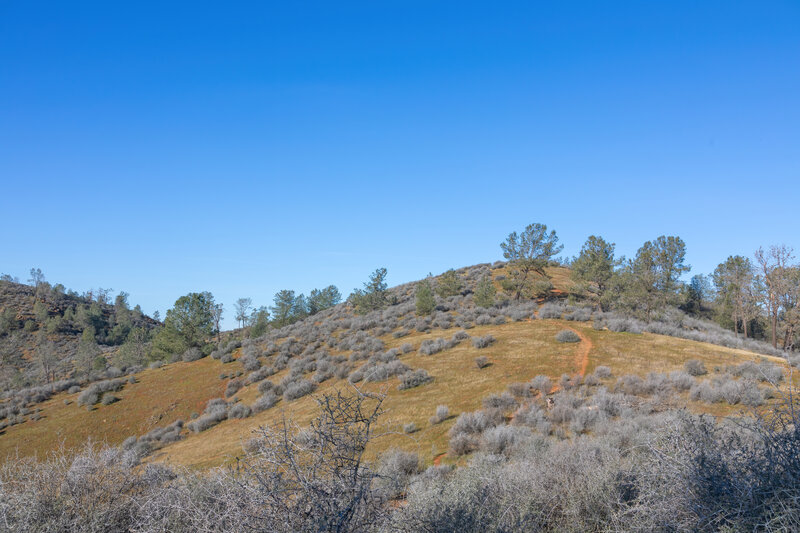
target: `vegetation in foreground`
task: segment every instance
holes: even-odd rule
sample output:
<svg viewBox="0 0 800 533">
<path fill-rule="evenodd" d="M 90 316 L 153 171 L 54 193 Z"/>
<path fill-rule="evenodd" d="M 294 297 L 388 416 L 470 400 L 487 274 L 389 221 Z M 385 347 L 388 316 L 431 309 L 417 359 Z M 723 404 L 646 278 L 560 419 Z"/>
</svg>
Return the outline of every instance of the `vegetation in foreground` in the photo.
<svg viewBox="0 0 800 533">
<path fill-rule="evenodd" d="M 601 391 L 591 395 L 586 420 L 628 409 L 631 415 L 606 426 L 594 436 L 554 442 L 533 430 L 548 422 L 533 402 L 515 411 L 510 424 L 502 423 L 502 398 L 482 412 L 460 416 L 454 438 L 461 433 L 480 442 L 480 449 L 464 467 L 432 466 L 423 471 L 417 455 L 393 450 L 372 463 L 363 455 L 370 440 L 384 438 L 377 423 L 384 397 L 355 390 L 317 397 L 319 415 L 305 428 L 286 421 L 257 430 L 238 466 L 203 473 L 156 464 L 140 465 L 135 450 L 88 446 L 76 453 L 54 452 L 42 463 L 29 458 L 6 462 L 0 470 L 0 523 L 9 531 L 282 531 L 399 532 L 434 531 L 495 532 L 520 531 L 785 531 L 800 528 L 800 428 L 792 399 L 753 418 L 742 418 L 723 423 L 681 411 L 654 413 L 627 405 L 625 397 Z M 582 396 L 581 392 L 563 394 L 553 410 L 567 406 Z"/>
</svg>

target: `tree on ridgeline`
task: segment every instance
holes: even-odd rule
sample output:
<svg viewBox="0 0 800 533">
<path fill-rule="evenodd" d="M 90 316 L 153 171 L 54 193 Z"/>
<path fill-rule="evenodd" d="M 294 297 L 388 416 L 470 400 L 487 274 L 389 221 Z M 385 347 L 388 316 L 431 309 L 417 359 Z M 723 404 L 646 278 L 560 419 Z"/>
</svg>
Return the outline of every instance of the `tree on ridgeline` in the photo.
<svg viewBox="0 0 800 533">
<path fill-rule="evenodd" d="M 436 292 L 442 299 L 461 294 L 463 287 L 463 283 L 458 273 L 454 270 L 450 269 L 438 277 L 436 285 Z"/>
<path fill-rule="evenodd" d="M 377 268 L 370 276 L 368 281 L 364 283 L 364 289 L 355 289 L 348 299 L 353 306 L 358 314 L 364 314 L 385 308 L 389 303 L 388 299 L 386 278 L 387 272 L 387 268 Z"/>
<path fill-rule="evenodd" d="M 615 244 L 607 242 L 602 237 L 591 235 L 584 244 L 579 255 L 571 264 L 571 276 L 573 280 L 586 286 L 588 290 L 596 295 L 601 310 L 603 310 L 603 305 L 608 285 L 616 270 L 624 260 L 615 258 Z"/>
<path fill-rule="evenodd" d="M 551 260 L 563 250 L 563 245 L 558 244 L 559 240 L 554 229 L 548 233 L 546 224 L 533 223 L 529 225 L 519 234 L 515 232 L 511 233 L 504 242 L 500 244 L 505 259 L 509 262 L 509 275 L 503 283 L 504 289 L 509 291 L 516 300 L 532 296 L 533 287 L 532 280 L 533 274 L 537 274 L 542 277 L 549 280 L 545 270 Z"/>
<path fill-rule="evenodd" d="M 250 315 L 250 310 L 252 307 L 252 298 L 240 298 L 235 302 L 234 306 L 236 314 L 235 318 L 239 323 L 239 327 L 243 328 L 247 325 L 247 321 Z"/>
</svg>

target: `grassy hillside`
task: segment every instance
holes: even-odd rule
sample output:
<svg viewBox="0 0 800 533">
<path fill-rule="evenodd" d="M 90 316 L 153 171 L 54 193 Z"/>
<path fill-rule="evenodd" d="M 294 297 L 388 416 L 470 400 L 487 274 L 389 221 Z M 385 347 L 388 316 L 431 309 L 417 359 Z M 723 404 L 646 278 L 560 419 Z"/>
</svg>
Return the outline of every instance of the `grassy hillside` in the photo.
<svg viewBox="0 0 800 533">
<path fill-rule="evenodd" d="M 414 316 L 411 285 L 393 289 L 397 304 L 388 310 L 357 318 L 344 306 L 231 350 L 232 360 L 208 358 L 193 362 L 180 362 L 138 372 L 113 393 L 116 400 L 111 404 L 77 405 L 81 393 L 61 393 L 35 407 L 33 414 L 23 423 L 5 428 L 0 434 L 0 456 L 43 454 L 60 446 L 75 447 L 89 438 L 115 444 L 180 420 L 188 423 L 202 414 L 208 400 L 223 397 L 229 389 L 228 405 L 255 405 L 267 381 L 288 386 L 304 379 L 319 381 L 315 396 L 337 388 L 352 387 L 346 376 L 361 389 L 387 393 L 381 424 L 387 435 L 373 442 L 370 455 L 395 447 L 416 452 L 426 463 L 459 461 L 456 454 L 448 453 L 449 431 L 460 414 L 480 409 L 486 396 L 503 393 L 512 383 L 519 402 L 545 403 L 542 396 L 525 385 L 538 375 L 549 376 L 554 384 L 551 394 L 563 386 L 574 387 L 586 377 L 583 387 L 629 390 L 632 382 L 622 376 L 680 371 L 688 359 L 702 360 L 711 374 L 696 380 L 727 379 L 726 368 L 747 361 L 771 361 L 786 368 L 785 360 L 700 342 L 649 333 L 637 334 L 594 328 L 587 309 L 583 321 L 540 317 L 553 311 L 533 313 L 532 301 L 519 306 L 501 304 L 490 310 L 472 309 L 467 295 L 426 320 Z M 184 427 L 177 442 L 165 442 L 148 460 L 203 467 L 227 463 L 238 457 L 256 427 L 275 423 L 285 416 L 304 426 L 318 412 L 312 394 L 295 399 L 281 398 L 275 406 L 243 418 L 230 417 L 197 434 Z M 658 410 L 685 404 L 695 411 L 724 415 L 740 410 L 742 405 L 693 400 L 685 389 L 669 398 L 660 392 L 642 392 L 640 401 Z M 354 379 L 357 370 L 381 368 L 381 359 L 427 372 L 432 380 L 414 388 L 399 390 L 400 374 L 373 383 Z M 423 342 L 452 338 L 461 321 L 469 338 L 431 355 L 424 355 Z M 467 283 L 490 271 L 495 278 L 505 275 L 502 264 L 491 270 L 486 265 L 460 271 Z M 551 272 L 557 294 L 568 291 L 568 270 L 554 267 Z M 428 421 L 440 404 L 448 406 L 450 417 L 438 424 Z M 555 334 L 566 329 L 578 334 L 580 342 L 558 343 Z M 485 348 L 476 348 L 471 340 L 491 335 L 495 340 Z M 255 358 L 262 371 L 246 372 L 243 364 L 252 365 Z M 611 375 L 594 376 L 599 366 L 610 367 Z M 489 364 L 480 369 L 474 359 L 483 355 Z M 329 365 L 337 370 L 320 377 L 322 367 Z M 375 346 L 367 351 L 353 339 Z M 230 383 L 245 380 L 238 392 Z"/>
</svg>

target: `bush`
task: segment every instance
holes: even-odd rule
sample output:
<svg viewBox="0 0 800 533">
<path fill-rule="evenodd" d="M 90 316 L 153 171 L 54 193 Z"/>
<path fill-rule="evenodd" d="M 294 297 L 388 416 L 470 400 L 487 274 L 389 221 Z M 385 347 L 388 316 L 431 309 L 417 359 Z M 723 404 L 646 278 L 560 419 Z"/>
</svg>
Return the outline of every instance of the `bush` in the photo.
<svg viewBox="0 0 800 533">
<path fill-rule="evenodd" d="M 585 322 L 591 320 L 592 316 L 592 310 L 588 308 L 579 308 L 572 312 L 567 314 L 564 318 L 569 321 L 578 321 Z"/>
<path fill-rule="evenodd" d="M 609 320 L 607 326 L 610 331 L 615 332 L 626 332 L 636 334 L 642 334 L 642 329 L 640 323 L 634 319 L 628 318 L 616 318 Z"/>
<path fill-rule="evenodd" d="M 494 394 L 490 395 L 483 400 L 483 406 L 487 409 L 496 409 L 500 411 L 508 411 L 516 408 L 518 404 L 515 398 L 507 392 L 503 392 L 501 395 Z"/>
<path fill-rule="evenodd" d="M 695 383 L 695 378 L 687 372 L 681 371 L 674 371 L 669 373 L 669 379 L 673 387 L 678 391 L 683 391 L 690 390 Z"/>
<path fill-rule="evenodd" d="M 705 382 L 697 383 L 692 386 L 689 393 L 690 399 L 707 403 L 716 403 L 722 401 L 722 396 L 719 391 L 712 386 L 710 382 L 704 381 Z"/>
<path fill-rule="evenodd" d="M 228 414 L 229 418 L 243 419 L 251 416 L 252 412 L 251 408 L 241 403 L 238 403 L 229 409 Z"/>
<path fill-rule="evenodd" d="M 422 342 L 419 349 L 419 353 L 423 355 L 432 355 L 440 352 L 445 349 L 446 345 L 446 341 L 443 339 L 427 339 Z"/>
<path fill-rule="evenodd" d="M 261 396 L 255 401 L 251 407 L 252 411 L 256 413 L 272 408 L 273 406 L 277 404 L 280 398 L 273 391 L 268 391 Z"/>
<path fill-rule="evenodd" d="M 695 359 L 691 359 L 685 362 L 684 367 L 687 373 L 692 376 L 701 376 L 707 374 L 708 372 L 703 362 L 699 360 Z"/>
<path fill-rule="evenodd" d="M 492 416 L 492 414 L 485 411 L 463 412 L 458 418 L 453 426 L 450 430 L 450 435 L 453 436 L 460 434 L 480 435 L 484 431 L 490 427 L 494 427 L 502 420 L 502 416 Z"/>
<path fill-rule="evenodd" d="M 604 379 L 610 378 L 612 375 L 611 369 L 607 366 L 602 366 L 602 365 L 595 368 L 594 374 L 597 378 Z"/>
<path fill-rule="evenodd" d="M 571 330 L 562 330 L 557 333 L 555 338 L 558 342 L 565 343 L 573 343 L 580 342 L 580 338 L 577 333 Z"/>
<path fill-rule="evenodd" d="M 473 347 L 478 349 L 482 349 L 487 347 L 496 341 L 492 335 L 487 335 L 482 337 L 473 337 L 472 340 Z"/>
<path fill-rule="evenodd" d="M 478 369 L 482 369 L 490 365 L 489 360 L 486 356 L 478 356 L 480 357 L 475 358 L 475 363 Z"/>
<path fill-rule="evenodd" d="M 531 388 L 539 391 L 542 396 L 546 396 L 552 389 L 552 383 L 549 377 L 542 375 L 538 375 L 531 380 Z"/>
<path fill-rule="evenodd" d="M 457 456 L 465 455 L 479 448 L 480 443 L 479 439 L 476 436 L 467 434 L 460 433 L 451 436 L 449 443 L 451 453 Z"/>
<path fill-rule="evenodd" d="M 316 384 L 306 379 L 301 379 L 301 380 L 288 384 L 283 394 L 284 401 L 289 401 L 297 399 L 312 393 L 316 388 Z"/>
<path fill-rule="evenodd" d="M 449 408 L 445 405 L 439 405 L 436 409 L 435 413 L 429 420 L 431 425 L 435 425 L 445 420 L 449 417 Z"/>
<path fill-rule="evenodd" d="M 551 303 L 546 303 L 540 307 L 538 315 L 540 319 L 560 319 L 564 311 L 564 307 L 560 305 Z"/>
<path fill-rule="evenodd" d="M 226 398 L 230 397 L 237 393 L 243 386 L 243 382 L 239 379 L 235 379 L 228 382 L 226 386 L 225 393 Z"/>
<path fill-rule="evenodd" d="M 509 455 L 516 444 L 531 433 L 523 428 L 503 425 L 488 429 L 483 436 L 484 440 L 483 445 L 484 449 L 489 453 L 496 455 Z"/>
<path fill-rule="evenodd" d="M 409 434 L 413 433 L 417 431 L 417 427 L 415 423 L 413 422 L 409 422 L 411 423 L 404 424 L 403 427 L 403 432 L 407 434 Z"/>
<path fill-rule="evenodd" d="M 203 353 L 200 349 L 196 347 L 192 347 L 185 351 L 182 355 L 181 359 L 185 362 L 191 362 L 196 361 L 204 357 Z"/>
<path fill-rule="evenodd" d="M 400 377 L 401 382 L 397 389 L 404 390 L 416 387 L 431 382 L 433 379 L 425 369 L 419 369 L 418 370 L 407 372 Z"/>
<path fill-rule="evenodd" d="M 542 410 L 533 403 L 529 403 L 515 412 L 513 419 L 514 425 L 523 425 L 529 427 L 534 428 L 539 432 L 545 435 L 549 435 L 552 429 L 552 425 Z"/>
<path fill-rule="evenodd" d="M 105 405 L 109 405 L 116 402 L 120 400 L 121 399 L 111 394 L 106 394 L 104 395 L 103 395 L 101 403 L 105 406 Z"/>
</svg>

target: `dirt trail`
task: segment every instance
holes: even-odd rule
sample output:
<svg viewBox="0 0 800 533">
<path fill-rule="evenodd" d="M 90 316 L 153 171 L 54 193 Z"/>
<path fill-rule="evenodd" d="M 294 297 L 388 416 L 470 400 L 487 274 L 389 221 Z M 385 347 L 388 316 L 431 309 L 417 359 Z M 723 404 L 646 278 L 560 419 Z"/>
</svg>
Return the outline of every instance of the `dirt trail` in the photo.
<svg viewBox="0 0 800 533">
<path fill-rule="evenodd" d="M 591 340 L 579 331 L 572 328 L 566 328 L 576 333 L 581 340 L 579 344 L 576 356 L 576 366 L 578 370 L 578 374 L 582 377 L 585 377 L 589 362 L 589 353 L 594 346 Z"/>
<path fill-rule="evenodd" d="M 446 455 L 446 452 L 442 453 L 441 453 L 434 457 L 433 461 L 433 465 L 435 466 L 439 466 L 441 463 L 442 458 Z"/>
</svg>

